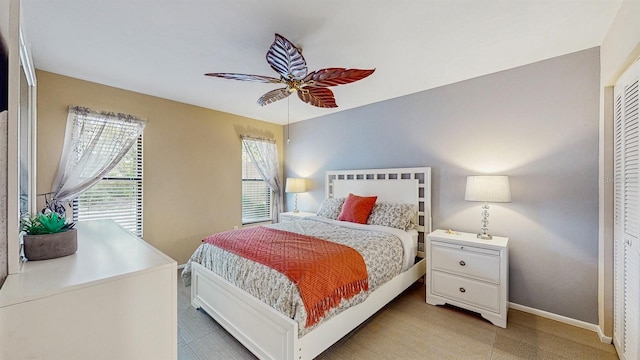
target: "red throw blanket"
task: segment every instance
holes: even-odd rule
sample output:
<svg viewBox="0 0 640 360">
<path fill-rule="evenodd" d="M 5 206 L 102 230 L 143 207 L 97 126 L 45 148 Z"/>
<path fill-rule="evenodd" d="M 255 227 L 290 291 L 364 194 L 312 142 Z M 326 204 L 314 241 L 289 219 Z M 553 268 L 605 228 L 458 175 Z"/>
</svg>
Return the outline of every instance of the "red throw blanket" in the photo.
<svg viewBox="0 0 640 360">
<path fill-rule="evenodd" d="M 272 268 L 282 273 L 298 286 L 307 314 L 306 327 L 314 325 L 332 308 L 338 305 L 342 299 L 348 299 L 364 290 L 368 290 L 368 278 L 365 264 L 361 255 L 351 247 L 300 234 L 260 226 L 243 229 L 227 231 L 206 237 L 203 241 Z"/>
</svg>

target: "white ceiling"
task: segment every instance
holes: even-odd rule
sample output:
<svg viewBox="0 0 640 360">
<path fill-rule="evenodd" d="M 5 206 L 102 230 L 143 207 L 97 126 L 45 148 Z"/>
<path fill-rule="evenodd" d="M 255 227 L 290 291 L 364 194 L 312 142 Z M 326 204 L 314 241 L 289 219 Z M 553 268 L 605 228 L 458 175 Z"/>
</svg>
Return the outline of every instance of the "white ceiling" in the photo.
<svg viewBox="0 0 640 360">
<path fill-rule="evenodd" d="M 302 102 L 295 96 L 290 97 L 289 121 L 294 122 L 413 93 L 600 45 L 623 0 L 330 0 L 326 1 L 274 0 L 22 0 L 24 31 L 38 69 L 261 120 L 282 124 L 287 122 L 287 99 L 261 107 L 255 102 L 260 96 L 279 85 L 243 82 L 202 76 L 208 72 L 234 72 L 278 77 L 264 59 L 276 32 L 301 47 L 310 71 L 328 67 L 376 68 L 375 74 L 358 82 L 333 88 L 338 105 L 337 109 L 316 108 Z"/>
</svg>

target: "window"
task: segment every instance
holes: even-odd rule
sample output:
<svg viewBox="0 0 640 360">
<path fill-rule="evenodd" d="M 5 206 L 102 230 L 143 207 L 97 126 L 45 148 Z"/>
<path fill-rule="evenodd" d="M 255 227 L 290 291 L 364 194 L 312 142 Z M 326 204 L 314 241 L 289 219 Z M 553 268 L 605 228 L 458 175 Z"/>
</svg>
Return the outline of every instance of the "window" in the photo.
<svg viewBox="0 0 640 360">
<path fill-rule="evenodd" d="M 74 221 L 82 220 L 111 219 L 118 223 L 124 228 L 141 237 L 143 232 L 142 223 L 143 216 L 142 201 L 142 174 L 143 170 L 142 161 L 142 135 L 140 135 L 136 142 L 126 154 L 110 172 L 88 190 L 73 200 L 73 217 Z"/>
<path fill-rule="evenodd" d="M 250 156 L 245 147 L 246 146 L 242 146 L 242 223 L 247 224 L 261 222 L 271 221 L 271 208 L 272 199 L 271 194 L 272 192 L 259 173 L 258 169 L 252 161 Z M 255 146 L 255 142 L 248 141 L 247 146 Z"/>
</svg>

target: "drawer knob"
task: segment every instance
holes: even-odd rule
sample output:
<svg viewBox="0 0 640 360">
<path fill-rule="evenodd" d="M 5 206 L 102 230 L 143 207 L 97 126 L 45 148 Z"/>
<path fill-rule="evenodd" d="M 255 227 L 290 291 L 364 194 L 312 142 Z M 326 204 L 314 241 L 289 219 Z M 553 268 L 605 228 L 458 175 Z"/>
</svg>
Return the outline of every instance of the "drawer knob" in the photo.
<svg viewBox="0 0 640 360">
<path fill-rule="evenodd" d="M 459 290 L 461 293 L 465 293 L 466 292 L 465 288 L 461 287 L 460 286 Z"/>
<path fill-rule="evenodd" d="M 460 266 L 464 266 L 467 264 L 465 262 L 461 260 L 460 262 L 459 260 L 459 264 Z"/>
</svg>

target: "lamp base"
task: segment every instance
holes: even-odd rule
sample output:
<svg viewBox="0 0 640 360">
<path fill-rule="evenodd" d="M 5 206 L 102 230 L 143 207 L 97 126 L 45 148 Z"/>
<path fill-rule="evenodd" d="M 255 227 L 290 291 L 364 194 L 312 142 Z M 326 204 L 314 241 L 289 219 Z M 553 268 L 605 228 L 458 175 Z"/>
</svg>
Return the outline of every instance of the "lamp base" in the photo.
<svg viewBox="0 0 640 360">
<path fill-rule="evenodd" d="M 492 236 L 487 233 L 488 232 L 488 228 L 487 228 L 489 221 L 488 222 L 489 212 L 489 206 L 487 202 L 483 203 L 481 216 L 482 214 L 481 225 L 481 233 L 477 234 L 477 238 L 479 239 L 486 240 L 491 240 Z"/>
<path fill-rule="evenodd" d="M 294 196 L 294 208 L 293 213 L 299 213 L 299 211 L 297 207 L 297 193 L 295 193 Z"/>
</svg>

